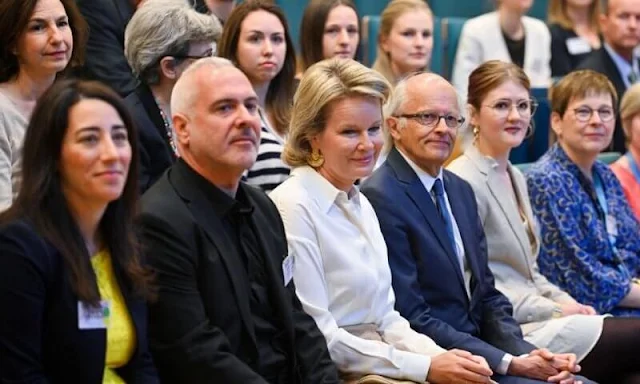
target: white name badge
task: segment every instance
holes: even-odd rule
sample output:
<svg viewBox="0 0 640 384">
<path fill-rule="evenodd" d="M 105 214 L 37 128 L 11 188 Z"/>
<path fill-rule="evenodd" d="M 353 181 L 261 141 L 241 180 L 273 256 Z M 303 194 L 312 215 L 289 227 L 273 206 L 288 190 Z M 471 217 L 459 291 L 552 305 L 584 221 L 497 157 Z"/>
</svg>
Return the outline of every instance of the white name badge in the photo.
<svg viewBox="0 0 640 384">
<path fill-rule="evenodd" d="M 606 226 L 607 232 L 610 236 L 617 237 L 618 233 L 617 226 L 616 218 L 611 215 L 607 215 L 606 218 Z"/>
<path fill-rule="evenodd" d="M 99 307 L 94 307 L 86 303 L 79 301 L 78 304 L 78 326 L 80 330 L 107 329 L 107 323 L 106 321 L 109 317 L 111 313 L 111 306 L 109 301 L 104 300 L 100 302 Z"/>
<path fill-rule="evenodd" d="M 282 264 L 282 267 L 284 279 L 284 285 L 287 286 L 292 279 L 293 278 L 294 264 L 294 260 L 292 255 L 288 255 L 284 260 Z"/>
<path fill-rule="evenodd" d="M 566 44 L 569 54 L 575 55 L 587 53 L 593 50 L 587 41 L 580 37 L 574 37 L 566 40 Z"/>
</svg>

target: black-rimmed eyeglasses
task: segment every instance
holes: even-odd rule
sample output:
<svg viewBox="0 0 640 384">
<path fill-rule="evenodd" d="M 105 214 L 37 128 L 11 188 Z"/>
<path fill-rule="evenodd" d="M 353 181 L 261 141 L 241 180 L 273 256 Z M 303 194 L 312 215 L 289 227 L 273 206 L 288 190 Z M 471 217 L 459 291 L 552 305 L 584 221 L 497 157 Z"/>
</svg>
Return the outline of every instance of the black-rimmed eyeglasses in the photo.
<svg viewBox="0 0 640 384">
<path fill-rule="evenodd" d="M 448 128 L 455 129 L 460 127 L 466 120 L 462 117 L 458 116 L 449 114 L 445 115 L 438 115 L 437 113 L 429 112 L 420 112 L 422 113 L 408 114 L 400 114 L 392 116 L 398 118 L 403 118 L 412 119 L 416 121 L 420 124 L 429 128 L 432 128 L 438 125 L 441 119 L 444 119 L 445 124 Z"/>
</svg>

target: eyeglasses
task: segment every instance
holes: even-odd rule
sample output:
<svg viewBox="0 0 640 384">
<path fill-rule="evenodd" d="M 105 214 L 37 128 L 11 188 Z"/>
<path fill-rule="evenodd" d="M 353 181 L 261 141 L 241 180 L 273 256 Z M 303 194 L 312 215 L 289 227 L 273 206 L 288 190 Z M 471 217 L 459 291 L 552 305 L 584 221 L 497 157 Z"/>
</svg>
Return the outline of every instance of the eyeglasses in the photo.
<svg viewBox="0 0 640 384">
<path fill-rule="evenodd" d="M 445 115 L 439 115 L 435 113 L 431 112 L 422 112 L 420 113 L 410 114 L 406 114 L 394 115 L 393 117 L 399 118 L 403 118 L 412 119 L 416 121 L 420 124 L 429 128 L 432 128 L 438 125 L 440 121 L 440 119 L 444 119 L 445 123 L 448 128 L 455 129 L 460 127 L 465 121 L 465 118 L 449 114 Z"/>
<path fill-rule="evenodd" d="M 594 112 L 598 112 L 597 113 L 599 117 L 602 122 L 609 122 L 615 118 L 615 111 L 611 108 L 605 107 L 595 110 L 586 106 L 575 108 L 573 111 L 577 121 L 584 122 L 589 122 L 592 117 Z"/>
<path fill-rule="evenodd" d="M 530 99 L 528 100 L 521 100 L 517 101 L 509 100 L 500 100 L 488 105 L 482 105 L 488 107 L 493 109 L 493 110 L 499 118 L 507 118 L 515 105 L 518 115 L 523 118 L 530 117 L 534 114 L 538 104 L 534 99 Z"/>
<path fill-rule="evenodd" d="M 207 52 L 202 55 L 169 55 L 172 57 L 178 59 L 189 59 L 198 60 L 204 58 L 212 57 L 213 56 L 213 52 Z"/>
</svg>

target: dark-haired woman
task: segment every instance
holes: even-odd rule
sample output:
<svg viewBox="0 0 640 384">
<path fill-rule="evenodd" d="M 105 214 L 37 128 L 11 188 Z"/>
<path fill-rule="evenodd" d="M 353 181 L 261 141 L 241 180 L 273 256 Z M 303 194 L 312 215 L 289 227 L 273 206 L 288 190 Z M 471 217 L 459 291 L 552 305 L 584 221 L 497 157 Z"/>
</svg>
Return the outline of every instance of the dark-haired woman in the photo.
<svg viewBox="0 0 640 384">
<path fill-rule="evenodd" d="M 23 160 L 23 185 L 13 205 L 0 216 L 0 379 L 1 383 L 158 383 L 147 346 L 145 299 L 152 295 L 151 275 L 139 260 L 133 226 L 137 200 L 137 142 L 131 118 L 119 96 L 100 83 L 65 80 L 51 86 L 39 100 L 26 133 Z"/>
<path fill-rule="evenodd" d="M 247 0 L 235 8 L 225 24 L 219 46 L 219 56 L 229 59 L 244 72 L 250 81 L 258 97 L 262 124 L 260 145 L 256 162 L 246 175 L 247 182 L 260 187 L 267 192 L 272 190 L 287 178 L 290 171 L 280 158 L 288 129 L 290 112 L 293 100 L 296 63 L 295 53 L 285 17 L 281 9 L 268 0 Z"/>
<path fill-rule="evenodd" d="M 1 0 L 0 5 L 0 212 L 10 206 L 18 191 L 21 183 L 21 153 L 25 131 L 37 100 L 54 81 L 57 75 L 68 67 L 82 62 L 86 35 L 86 25 L 73 0 Z"/>
<path fill-rule="evenodd" d="M 334 57 L 353 59 L 355 58 L 359 41 L 359 20 L 356 8 L 352 0 L 311 0 L 305 10 L 300 26 L 300 68 L 302 72 L 317 62 Z"/>
</svg>

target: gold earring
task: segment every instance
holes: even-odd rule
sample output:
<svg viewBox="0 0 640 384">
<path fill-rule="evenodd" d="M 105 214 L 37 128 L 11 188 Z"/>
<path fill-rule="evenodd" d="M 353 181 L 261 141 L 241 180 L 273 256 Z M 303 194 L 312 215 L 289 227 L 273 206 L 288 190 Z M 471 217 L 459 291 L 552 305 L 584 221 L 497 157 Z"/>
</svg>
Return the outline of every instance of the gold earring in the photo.
<svg viewBox="0 0 640 384">
<path fill-rule="evenodd" d="M 313 149 L 311 154 L 307 160 L 307 162 L 310 166 L 314 168 L 318 168 L 322 166 L 324 162 L 324 158 L 320 151 L 316 149 Z"/>
<path fill-rule="evenodd" d="M 478 138 L 479 134 L 479 130 L 478 126 L 474 125 L 473 128 L 472 132 L 473 134 L 474 140 L 475 142 Z"/>
</svg>

